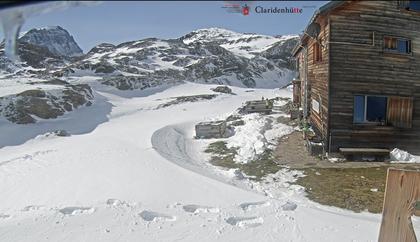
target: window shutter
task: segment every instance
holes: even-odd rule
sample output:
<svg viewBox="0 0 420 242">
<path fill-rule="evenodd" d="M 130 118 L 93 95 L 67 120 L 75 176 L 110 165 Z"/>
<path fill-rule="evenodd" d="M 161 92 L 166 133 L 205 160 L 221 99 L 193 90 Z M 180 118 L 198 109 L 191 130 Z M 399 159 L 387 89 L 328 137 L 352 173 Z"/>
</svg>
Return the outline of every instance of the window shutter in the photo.
<svg viewBox="0 0 420 242">
<path fill-rule="evenodd" d="M 311 46 L 313 46 L 313 62 L 319 61 L 318 60 L 318 52 L 317 54 L 318 50 L 316 43 L 315 43 Z"/>
<path fill-rule="evenodd" d="M 398 2 L 397 0 L 398 8 L 403 9 L 405 9 L 409 7 L 410 3 L 410 1 L 404 0 L 399 0 Z"/>
<path fill-rule="evenodd" d="M 388 102 L 387 119 L 388 123 L 396 127 L 403 128 L 411 128 L 412 126 L 412 122 L 413 102 L 413 98 L 407 97 L 390 97 L 388 98 Z"/>
<path fill-rule="evenodd" d="M 322 61 L 322 52 L 321 45 L 317 42 L 316 41 L 313 45 L 313 61 L 315 62 Z"/>
</svg>

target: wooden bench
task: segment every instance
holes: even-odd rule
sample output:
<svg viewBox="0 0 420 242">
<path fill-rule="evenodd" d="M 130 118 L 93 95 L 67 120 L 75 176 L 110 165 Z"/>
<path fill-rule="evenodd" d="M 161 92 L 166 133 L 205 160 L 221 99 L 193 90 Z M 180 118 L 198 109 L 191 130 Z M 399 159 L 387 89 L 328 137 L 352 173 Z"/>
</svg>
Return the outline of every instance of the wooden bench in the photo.
<svg viewBox="0 0 420 242">
<path fill-rule="evenodd" d="M 375 157 L 375 160 L 379 160 L 383 161 L 384 159 L 389 157 L 389 155 L 390 151 L 388 149 L 374 148 L 339 148 L 339 151 L 347 158 L 345 159 L 352 160 L 356 156 L 362 157 L 367 156 L 371 156 Z"/>
</svg>

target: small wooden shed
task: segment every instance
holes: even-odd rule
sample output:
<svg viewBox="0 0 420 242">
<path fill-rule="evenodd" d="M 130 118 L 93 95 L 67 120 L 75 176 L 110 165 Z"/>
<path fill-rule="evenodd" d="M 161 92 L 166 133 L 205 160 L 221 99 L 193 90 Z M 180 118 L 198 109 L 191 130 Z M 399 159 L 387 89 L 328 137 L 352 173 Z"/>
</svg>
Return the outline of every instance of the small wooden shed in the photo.
<svg viewBox="0 0 420 242">
<path fill-rule="evenodd" d="M 227 130 L 226 122 L 223 120 L 219 121 L 205 122 L 202 122 L 198 123 L 195 127 L 196 134 L 196 138 L 224 138 L 226 134 L 226 128 Z"/>
</svg>

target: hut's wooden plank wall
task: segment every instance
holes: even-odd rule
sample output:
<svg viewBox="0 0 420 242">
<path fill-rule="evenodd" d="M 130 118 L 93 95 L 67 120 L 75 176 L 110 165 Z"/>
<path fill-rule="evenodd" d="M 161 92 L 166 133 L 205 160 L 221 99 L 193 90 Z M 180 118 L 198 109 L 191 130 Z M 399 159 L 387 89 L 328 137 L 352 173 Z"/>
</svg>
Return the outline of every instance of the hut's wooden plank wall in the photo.
<svg viewBox="0 0 420 242">
<path fill-rule="evenodd" d="M 318 16 L 314 21 L 320 25 L 320 33 L 317 40 L 303 35 L 302 46 L 295 54 L 299 62 L 299 78 L 301 82 L 301 103 L 305 101 L 305 79 L 308 91 L 307 102 L 310 123 L 321 137 L 330 151 L 336 151 L 341 147 L 392 148 L 396 147 L 407 150 L 415 154 L 420 154 L 420 12 L 408 11 L 400 7 L 399 1 L 350 1 Z M 380 126 L 373 124 L 357 124 L 353 122 L 354 95 L 387 96 L 387 110 L 385 126 Z M 393 53 L 384 48 L 384 37 L 399 37 L 411 41 L 411 54 Z M 322 60 L 317 61 L 314 55 L 314 46 L 317 41 L 322 47 Z"/>
<path fill-rule="evenodd" d="M 357 1 L 342 6 L 332 11 L 329 16 L 330 32 L 329 52 L 330 84 L 330 106 L 329 113 L 332 150 L 341 147 L 385 147 L 389 148 L 398 147 L 416 153 L 420 153 L 420 12 L 412 12 L 398 8 L 398 1 Z M 383 127 L 353 124 L 353 99 L 355 94 L 368 95 L 378 95 L 404 97 L 413 101 L 403 104 L 407 107 L 411 106 L 413 110 L 406 118 L 412 118 L 411 124 L 404 127 L 397 127 L 391 126 Z M 384 36 L 392 36 L 406 38 L 411 41 L 412 54 L 389 53 L 384 49 Z M 316 82 L 325 83 L 324 78 L 318 78 Z M 317 70 L 322 76 L 325 71 Z M 344 44 L 348 42 L 356 44 Z"/>
<path fill-rule="evenodd" d="M 307 78 L 308 82 L 308 91 L 309 89 L 308 99 L 310 114 L 310 121 L 315 129 L 321 136 L 322 138 L 327 139 L 328 135 L 328 91 L 329 55 L 328 51 L 329 29 L 328 18 L 322 17 L 317 20 L 317 23 L 321 26 L 320 33 L 317 40 L 315 39 L 309 39 L 307 46 L 308 54 L 308 74 Z M 321 47 L 321 60 L 316 60 L 315 55 L 315 48 L 318 43 Z M 314 107 L 313 103 L 318 103 L 318 105 Z"/>
</svg>

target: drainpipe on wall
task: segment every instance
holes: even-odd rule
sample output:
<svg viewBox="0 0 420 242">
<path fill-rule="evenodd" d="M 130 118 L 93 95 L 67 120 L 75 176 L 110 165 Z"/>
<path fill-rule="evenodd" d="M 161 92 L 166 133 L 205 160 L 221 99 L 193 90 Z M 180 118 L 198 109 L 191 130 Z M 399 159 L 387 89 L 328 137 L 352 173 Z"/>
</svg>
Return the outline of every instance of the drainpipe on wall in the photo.
<svg viewBox="0 0 420 242">
<path fill-rule="evenodd" d="M 327 82 L 328 102 L 327 106 L 328 110 L 327 117 L 327 127 L 328 147 L 328 154 L 327 159 L 331 152 L 332 141 L 331 122 L 331 19 L 332 18 L 328 17 L 328 44 L 327 42 L 328 48 L 328 73 L 327 78 L 328 78 Z"/>
</svg>

